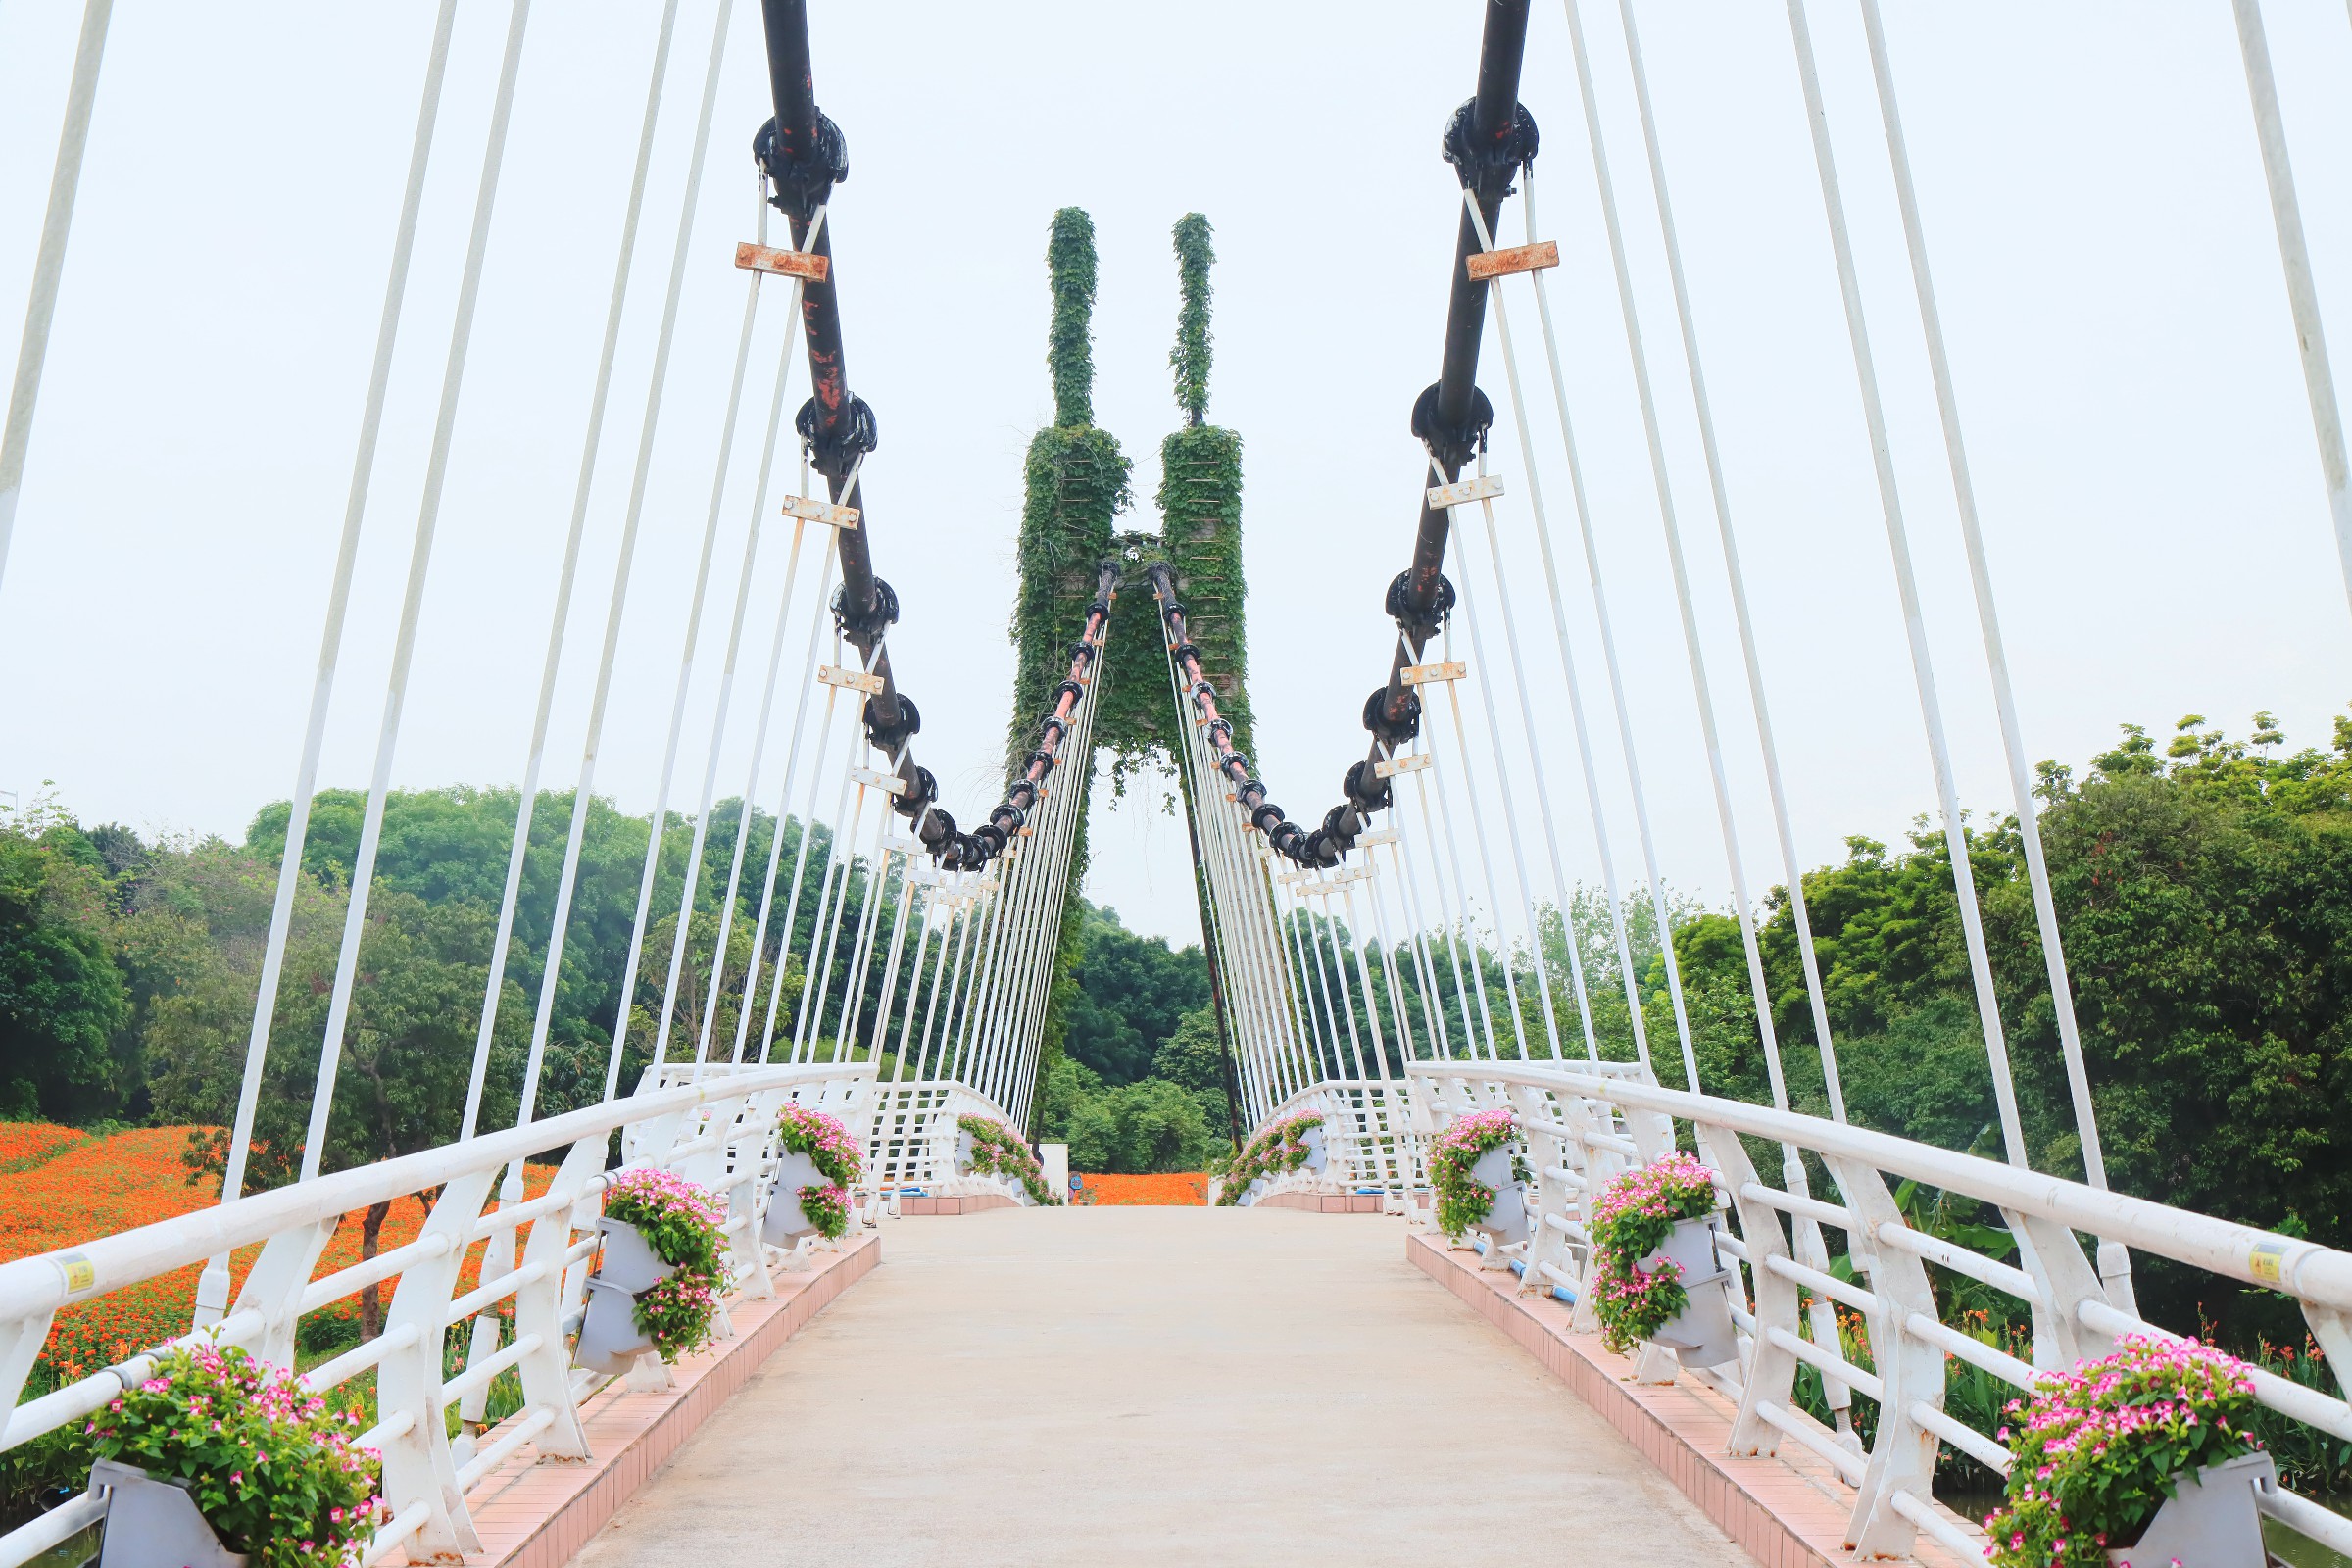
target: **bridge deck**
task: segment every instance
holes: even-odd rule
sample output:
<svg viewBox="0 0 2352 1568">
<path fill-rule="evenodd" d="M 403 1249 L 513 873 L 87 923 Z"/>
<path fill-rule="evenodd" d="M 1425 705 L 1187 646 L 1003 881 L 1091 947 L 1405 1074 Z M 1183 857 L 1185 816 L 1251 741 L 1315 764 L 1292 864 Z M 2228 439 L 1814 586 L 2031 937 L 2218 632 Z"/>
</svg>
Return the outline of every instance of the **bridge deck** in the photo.
<svg viewBox="0 0 2352 1568">
<path fill-rule="evenodd" d="M 1535 1551 L 1564 1565 L 1644 1562 L 1701 1568 L 1749 1562 L 1660 1472 L 1514 1345 L 1405 1262 L 1395 1222 L 1288 1212 L 1133 1207 L 1005 1211 L 891 1224 L 882 1267 L 772 1358 L 582 1552 L 585 1568 L 710 1568 L 714 1564 L 1235 1563 L 1298 1555 L 1366 1564 L 1453 1561 L 1468 1551 Z"/>
</svg>

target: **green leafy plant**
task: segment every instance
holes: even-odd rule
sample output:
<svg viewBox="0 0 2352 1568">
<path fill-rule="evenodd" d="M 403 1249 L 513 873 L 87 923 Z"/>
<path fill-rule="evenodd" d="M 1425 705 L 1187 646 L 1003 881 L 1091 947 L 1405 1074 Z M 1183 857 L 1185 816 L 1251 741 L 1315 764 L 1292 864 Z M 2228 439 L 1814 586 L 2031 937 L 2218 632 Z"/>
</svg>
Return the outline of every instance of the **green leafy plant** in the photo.
<svg viewBox="0 0 2352 1568">
<path fill-rule="evenodd" d="M 1678 1153 L 1623 1173 L 1608 1185 L 1593 1205 L 1592 1223 L 1592 1255 L 1590 1288 L 1606 1348 L 1622 1354 L 1637 1341 L 1649 1338 L 1683 1311 L 1689 1300 L 1678 1264 L 1662 1257 L 1647 1269 L 1642 1265 L 1667 1242 L 1679 1221 L 1703 1218 L 1715 1210 L 1717 1174 L 1687 1153 Z"/>
<path fill-rule="evenodd" d="M 796 1193 L 803 1214 L 829 1240 L 836 1240 L 847 1230 L 850 1202 L 847 1191 L 862 1178 L 862 1150 L 838 1117 L 789 1102 L 779 1111 L 777 1127 L 779 1147 L 786 1152 L 807 1154 L 826 1181 L 798 1188 Z"/>
<path fill-rule="evenodd" d="M 1018 1181 L 1033 1201 L 1048 1207 L 1065 1200 L 1047 1184 L 1039 1162 L 1019 1131 L 975 1113 L 958 1116 L 958 1129 L 972 1137 L 971 1167 L 977 1173 L 1002 1175 Z"/>
<path fill-rule="evenodd" d="M 636 1226 L 655 1254 L 675 1270 L 635 1297 L 635 1325 L 652 1339 L 657 1352 L 669 1363 L 710 1344 L 719 1292 L 724 1288 L 722 1209 L 709 1190 L 668 1172 L 641 1167 L 623 1172 L 606 1192 L 605 1216 Z"/>
<path fill-rule="evenodd" d="M 2009 1425 L 1999 1431 L 2012 1456 L 2004 1507 L 1984 1520 L 1992 1541 L 1987 1556 L 1995 1568 L 2106 1568 L 2109 1548 L 2129 1549 L 2183 1477 L 2253 1451 L 2259 1446 L 2250 1428 L 2257 1406 L 2247 1364 L 2199 1342 L 2126 1335 L 2112 1354 L 2037 1380 L 2033 1397 L 2008 1406 Z"/>
<path fill-rule="evenodd" d="M 1501 1107 L 1472 1112 L 1455 1119 L 1431 1140 L 1427 1153 L 1439 1226 L 1447 1236 L 1458 1236 L 1487 1217 L 1497 1195 L 1496 1190 L 1477 1180 L 1472 1170 L 1484 1154 L 1513 1143 L 1519 1133 L 1516 1115 L 1511 1109 Z M 1529 1173 L 1522 1157 L 1514 1150 L 1512 1163 L 1514 1180 L 1527 1180 Z"/>
<path fill-rule="evenodd" d="M 1321 1112 L 1300 1112 L 1265 1125 L 1223 1168 L 1218 1200 L 1219 1206 L 1235 1206 L 1246 1190 L 1260 1176 L 1272 1177 L 1301 1168 L 1311 1152 L 1305 1134 L 1326 1124 Z"/>
<path fill-rule="evenodd" d="M 143 1469 L 159 1478 L 185 1482 L 201 1513 L 228 1551 L 250 1553 L 257 1568 L 314 1568 L 318 1563 L 354 1564 L 382 1514 L 377 1456 L 351 1442 L 356 1415 L 332 1413 L 324 1399 L 307 1393 L 294 1376 L 240 1349 L 200 1345 L 161 1354 L 153 1374 L 91 1417 L 86 1429 L 91 1454 Z"/>
</svg>

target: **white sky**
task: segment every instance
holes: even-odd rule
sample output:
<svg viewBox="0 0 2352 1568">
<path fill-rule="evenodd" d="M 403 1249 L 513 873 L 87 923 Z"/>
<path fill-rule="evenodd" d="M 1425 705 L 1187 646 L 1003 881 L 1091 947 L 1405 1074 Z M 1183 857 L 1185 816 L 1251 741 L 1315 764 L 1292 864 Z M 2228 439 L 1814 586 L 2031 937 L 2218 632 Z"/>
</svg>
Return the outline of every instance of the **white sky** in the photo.
<svg viewBox="0 0 2352 1568">
<path fill-rule="evenodd" d="M 884 442 L 867 469 L 875 552 L 906 612 L 893 660 L 927 725 L 916 748 L 967 823 L 994 801 L 1012 653 L 1004 639 L 1022 456 L 1048 414 L 1045 227 L 1058 206 L 1095 214 L 1102 251 L 1097 414 L 1137 461 L 1138 522 L 1153 527 L 1157 441 L 1175 422 L 1164 357 L 1173 330 L 1172 220 L 1189 209 L 1216 225 L 1216 417 L 1247 439 L 1246 530 L 1260 763 L 1278 801 L 1310 824 L 1360 753 L 1361 699 L 1387 667 L 1384 583 L 1405 563 L 1421 455 L 1405 430 L 1413 396 L 1435 375 L 1457 192 L 1436 153 L 1446 116 L 1471 88 L 1479 7 L 1377 4 L 818 6 L 820 102 L 845 126 L 854 177 L 838 191 L 837 252 L 854 386 L 875 406 Z M 0 790 L 50 780 L 83 818 L 234 834 L 290 788 L 433 10 L 416 0 L 368 7 L 121 1 L 116 19 L 0 621 Z M 2194 710 L 2242 734 L 2256 708 L 2277 710 L 2295 743 L 2318 742 L 2350 697 L 2348 623 L 2228 7 L 2222 3 L 1889 5 L 1891 47 L 2031 748 L 2078 763 L 2129 718 L 2160 727 Z M 1749 1 L 1640 7 L 1739 534 L 1757 609 L 1801 851 L 1825 861 L 1850 831 L 1893 836 L 1933 804 L 1857 399 L 1781 6 Z M 402 785 L 518 778 L 652 44 L 653 1 L 542 4 L 534 18 L 397 769 Z M 1540 4 L 1522 95 L 1544 131 L 1538 194 L 1564 262 L 1550 284 L 1666 876 L 1719 900 L 1728 886 L 1557 4 Z M 748 144 L 767 111 L 757 11 L 737 5 L 599 786 L 642 811 L 652 805 L 744 283 L 728 263 L 753 219 Z M 368 773 L 507 8 L 476 0 L 462 12 L 326 752 L 325 778 L 363 785 Z M 2004 782 L 1857 17 L 1845 0 L 1812 10 L 1966 799 L 2000 808 Z M 1604 109 L 1753 878 L 1779 880 L 1613 6 L 1588 4 Z M 548 782 L 574 770 L 714 0 L 686 0 L 551 747 Z M 2276 0 L 2267 8 L 2325 310 L 2352 336 L 2352 29 L 2335 0 Z M 0 340 L 24 298 L 80 6 L 26 0 L 0 8 Z M 1512 491 L 1498 513 L 1571 880 L 1596 876 L 1497 357 L 1491 331 L 1482 382 L 1504 411 L 1493 463 Z M 1098 822 L 1091 895 L 1157 932 L 1195 931 L 1182 830 L 1173 818 L 1128 808 Z M 738 444 L 673 804 L 692 808 L 750 510 L 757 435 Z M 782 536 L 761 556 L 721 794 L 739 789 L 780 582 Z M 1532 412 L 1584 668 L 1598 651 L 1575 571 L 1565 473 L 1546 393 Z M 782 291 L 770 292 L 747 398 L 747 430 L 764 418 Z M 1602 767 L 1624 866 L 1637 866 L 1621 762 L 1605 732 Z M 1540 383 L 1531 299 L 1512 295 L 1529 372 Z M 787 665 L 799 660 L 811 585 L 804 572 Z"/>
</svg>

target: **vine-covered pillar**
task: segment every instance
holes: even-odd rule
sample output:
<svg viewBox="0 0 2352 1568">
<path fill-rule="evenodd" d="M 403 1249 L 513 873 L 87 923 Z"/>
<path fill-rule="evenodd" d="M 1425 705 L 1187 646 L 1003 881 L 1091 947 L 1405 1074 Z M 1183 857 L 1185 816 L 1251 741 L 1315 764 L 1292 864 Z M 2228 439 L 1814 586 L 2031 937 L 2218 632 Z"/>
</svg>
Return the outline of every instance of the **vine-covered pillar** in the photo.
<svg viewBox="0 0 2352 1568">
<path fill-rule="evenodd" d="M 1054 422 L 1032 438 L 1025 465 L 1025 498 L 1018 544 L 1018 590 L 1010 634 L 1017 650 L 1013 715 L 1007 739 L 1007 772 L 1018 770 L 1039 739 L 1041 718 L 1052 709 L 1054 689 L 1067 675 L 1068 646 L 1096 594 L 1099 564 L 1112 553 L 1113 518 L 1130 503 L 1130 464 L 1109 432 L 1094 426 L 1091 320 L 1098 268 L 1093 221 L 1082 209 L 1066 208 L 1054 215 L 1047 255 L 1053 301 L 1046 357 L 1056 402 Z M 1077 789 L 1075 836 L 1059 906 L 1061 924 L 1035 1069 L 1041 1083 L 1060 1058 L 1078 954 L 1079 906 L 1073 894 L 1083 881 L 1088 861 L 1087 812 L 1094 759 L 1072 755 L 1054 772 L 1057 787 Z M 1098 700 L 1117 685 L 1106 668 L 1095 677 L 1110 684 Z M 1040 1097 L 1031 1094 L 1032 1118 Z"/>
</svg>

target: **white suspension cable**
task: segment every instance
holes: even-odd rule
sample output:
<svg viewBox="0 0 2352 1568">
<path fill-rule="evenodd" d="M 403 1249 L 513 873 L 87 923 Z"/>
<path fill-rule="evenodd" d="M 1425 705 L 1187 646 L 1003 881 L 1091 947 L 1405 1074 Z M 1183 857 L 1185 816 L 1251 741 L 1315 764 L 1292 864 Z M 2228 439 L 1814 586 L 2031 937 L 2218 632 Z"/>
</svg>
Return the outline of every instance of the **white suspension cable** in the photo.
<svg viewBox="0 0 2352 1568">
<path fill-rule="evenodd" d="M 456 0 L 442 0 L 429 52 L 408 175 L 394 244 L 334 572 L 331 579 L 309 714 L 273 901 L 222 1187 L 223 1203 L 241 1199 L 298 876 L 302 875 L 308 824 L 372 470 L 427 166 L 436 126 Z M 219 1321 L 228 1305 L 229 1264 L 225 1256 L 210 1261 L 199 1283 L 196 1324 L 201 1327 Z M 12 401 L 11 429 L 17 416 Z"/>
<path fill-rule="evenodd" d="M 68 246 L 92 110 L 110 25 L 113 0 L 86 0 L 41 232 L 37 245 L 30 293 L 4 424 L 0 424 L 0 587 L 4 587 L 10 549 L 65 257 Z"/>
<path fill-rule="evenodd" d="M 1883 405 L 1854 266 L 1834 153 L 1818 109 L 1818 83 L 1800 0 L 1790 0 L 1791 28 L 1814 121 L 1814 146 L 1887 535 L 1957 897 L 2007 1158 L 2022 1167 L 2028 1159 L 1983 932 L 1930 649 L 1927 640 L 1904 519 L 1885 424 Z M 1892 102 L 1882 85 L 1882 110 L 1891 117 Z M 1890 146 L 1900 129 L 1890 118 L 1887 124 Z"/>
<path fill-rule="evenodd" d="M 362 943 L 378 846 L 443 491 L 506 142 L 529 2 L 514 0 L 485 151 L 445 371 L 378 735 L 375 762 L 364 815 L 301 1165 L 301 1179 L 308 1181 L 319 1173 Z"/>
<path fill-rule="evenodd" d="M 1472 780 L 1467 729 L 1454 681 L 1446 683 L 1456 756 L 1466 787 L 1472 792 L 1469 813 L 1489 913 L 1494 927 L 1497 965 L 1501 971 L 1513 1035 L 1519 1060 L 1532 1059 L 1526 1044 L 1523 1010 L 1505 930 L 1501 921 L 1502 906 L 1494 877 L 1493 857 Z M 1446 782 L 1446 770 L 1441 765 L 1431 769 L 1441 814 L 1450 823 L 1454 813 Z M 1477 968 L 1477 927 L 1469 924 L 1468 937 Z M 1450 633 L 1446 631 L 1443 657 L 1451 659 Z M 1469 913 L 1465 886 L 1464 920 L 1468 925 Z"/>
<path fill-rule="evenodd" d="M 2352 598 L 2352 465 L 2348 465 L 2346 442 L 2302 220 L 2259 0 L 2231 0 L 2299 354 L 2348 598 Z M 0 492 L 0 553 L 5 549 L 5 494 Z"/>
</svg>

